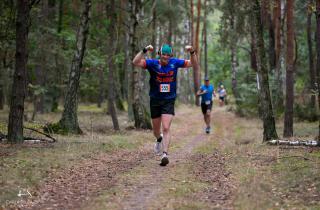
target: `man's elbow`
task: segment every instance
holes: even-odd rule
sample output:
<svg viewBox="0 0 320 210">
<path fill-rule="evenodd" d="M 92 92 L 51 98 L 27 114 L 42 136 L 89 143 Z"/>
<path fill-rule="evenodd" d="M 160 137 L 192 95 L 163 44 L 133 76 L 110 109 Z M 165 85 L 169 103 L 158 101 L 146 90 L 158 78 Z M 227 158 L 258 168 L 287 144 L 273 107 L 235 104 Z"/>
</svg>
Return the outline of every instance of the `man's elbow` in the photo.
<svg viewBox="0 0 320 210">
<path fill-rule="evenodd" d="M 132 60 L 132 64 L 135 66 L 139 65 L 137 64 L 139 63 L 135 60 Z"/>
</svg>

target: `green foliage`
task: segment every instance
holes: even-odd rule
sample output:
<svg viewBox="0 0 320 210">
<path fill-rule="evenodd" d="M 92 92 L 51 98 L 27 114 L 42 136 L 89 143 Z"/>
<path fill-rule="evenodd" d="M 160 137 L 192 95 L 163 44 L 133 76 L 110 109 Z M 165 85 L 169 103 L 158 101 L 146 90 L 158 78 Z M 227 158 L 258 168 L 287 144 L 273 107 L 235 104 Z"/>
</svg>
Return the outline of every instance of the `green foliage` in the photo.
<svg viewBox="0 0 320 210">
<path fill-rule="evenodd" d="M 258 112 L 258 105 L 257 107 L 258 99 L 258 94 L 256 86 L 256 84 L 251 84 L 243 83 L 238 85 L 238 91 L 240 92 L 239 105 L 237 108 L 237 113 L 241 115 L 242 116 L 257 116 Z"/>
<path fill-rule="evenodd" d="M 90 71 L 90 69 L 87 70 L 89 71 L 84 72 L 81 77 L 80 80 L 80 84 L 81 84 L 79 92 L 80 97 L 85 101 L 94 102 L 96 102 L 99 94 L 99 81 L 100 79 L 97 73 L 97 71 Z M 105 71 L 104 73 L 104 77 L 107 78 L 107 75 Z"/>
<path fill-rule="evenodd" d="M 297 119 L 302 120 L 306 120 L 312 122 L 314 122 L 318 120 L 318 116 L 317 109 L 315 108 L 310 107 L 310 105 L 306 105 L 295 103 L 294 108 L 294 115 Z"/>
<path fill-rule="evenodd" d="M 47 91 L 45 88 L 39 85 L 36 85 L 28 84 L 29 89 L 32 91 L 33 95 L 37 96 L 45 94 Z"/>
</svg>

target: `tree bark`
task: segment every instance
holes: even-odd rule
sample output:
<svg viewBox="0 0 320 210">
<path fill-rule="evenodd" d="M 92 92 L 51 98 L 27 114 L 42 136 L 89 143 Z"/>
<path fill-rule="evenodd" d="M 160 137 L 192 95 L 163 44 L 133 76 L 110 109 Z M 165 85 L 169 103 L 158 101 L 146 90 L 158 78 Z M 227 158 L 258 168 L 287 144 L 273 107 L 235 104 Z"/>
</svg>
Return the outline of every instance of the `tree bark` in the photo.
<svg viewBox="0 0 320 210">
<path fill-rule="evenodd" d="M 13 79 L 10 108 L 9 116 L 8 131 L 8 141 L 12 143 L 18 143 L 23 142 L 23 124 L 24 106 L 24 102 L 26 94 L 27 64 L 28 55 L 27 46 L 29 25 L 30 17 L 30 12 L 31 6 L 29 0 L 19 0 L 16 5 L 17 9 L 16 26 L 16 53 L 15 57 L 16 61 L 15 70 Z"/>
<path fill-rule="evenodd" d="M 284 17 L 284 16 L 281 11 L 282 11 L 281 5 L 282 0 L 275 0 L 274 4 L 273 19 L 273 23 L 275 35 L 275 73 L 276 85 L 277 87 L 275 91 L 274 104 L 275 110 L 282 112 L 283 110 L 284 101 L 283 100 L 284 96 L 283 91 L 283 83 L 282 74 L 284 67 L 284 49 L 282 48 L 284 40 L 283 24 L 282 24 Z"/>
<path fill-rule="evenodd" d="M 316 72 L 316 79 L 318 86 L 317 85 L 318 95 L 318 107 L 320 111 L 320 85 L 319 87 L 320 81 L 320 0 L 316 0 L 316 43 L 317 55 Z M 320 140 L 320 117 L 318 114 L 318 120 L 319 124 L 318 129 L 318 140 Z"/>
<path fill-rule="evenodd" d="M 263 141 L 267 141 L 273 139 L 277 139 L 278 137 L 276 130 L 274 117 L 273 112 L 269 87 L 268 71 L 266 54 L 264 45 L 263 30 L 263 26 L 261 20 L 261 15 L 260 11 L 261 11 L 259 0 L 255 0 L 253 9 L 254 15 L 253 20 L 254 18 L 255 24 L 254 23 L 257 39 L 256 37 L 257 42 L 256 46 L 257 58 L 257 69 L 259 77 L 260 89 L 259 96 L 260 98 L 261 108 L 263 111 L 262 116 L 264 132 L 263 133 Z"/>
<path fill-rule="evenodd" d="M 194 46 L 194 7 L 193 0 L 190 0 L 190 24 L 191 38 L 190 36 L 191 41 L 191 45 Z"/>
<path fill-rule="evenodd" d="M 61 33 L 62 29 L 63 14 L 63 10 L 64 0 L 59 0 L 58 16 L 57 32 L 60 33 Z"/>
<path fill-rule="evenodd" d="M 153 1 L 152 12 L 152 33 L 151 37 L 152 35 L 151 42 L 152 46 L 156 47 L 156 29 L 157 23 L 156 25 L 157 21 L 157 0 L 155 0 Z M 156 55 L 156 50 L 152 51 L 152 57 L 155 57 Z"/>
<path fill-rule="evenodd" d="M 275 63 L 277 66 L 279 59 L 280 52 L 281 46 L 281 38 L 280 34 L 281 24 L 281 0 L 274 0 L 273 5 L 274 5 L 273 10 L 273 24 L 272 24 L 274 28 L 275 40 L 274 39 L 275 45 Z"/>
<path fill-rule="evenodd" d="M 46 48 L 48 48 L 47 44 L 48 36 L 46 29 L 47 28 L 49 28 L 48 20 L 49 14 L 49 1 L 47 0 L 43 0 L 42 2 L 40 14 L 38 17 L 37 22 L 38 25 L 37 34 L 39 37 L 37 41 L 38 46 L 37 49 L 36 57 L 35 74 L 35 84 L 42 88 L 46 88 L 48 87 L 47 82 L 47 69 Z M 36 113 L 40 112 L 42 115 L 45 111 L 45 102 L 44 93 L 41 93 L 33 97 L 36 99 L 34 109 L 33 120 L 36 114 Z"/>
<path fill-rule="evenodd" d="M 204 61 L 205 73 L 205 77 L 209 76 L 208 75 L 208 65 L 207 56 L 208 52 L 206 51 L 208 51 L 207 46 L 207 4 L 208 0 L 205 0 L 204 16 L 203 31 L 203 37 L 204 53 Z"/>
<path fill-rule="evenodd" d="M 168 27 L 167 42 L 168 44 L 172 45 L 173 27 L 172 19 L 170 16 L 168 19 Z M 168 0 L 168 3 L 169 7 L 172 7 L 172 0 Z"/>
<path fill-rule="evenodd" d="M 132 94 L 131 92 L 132 102 L 132 109 L 134 117 L 135 125 L 136 128 L 150 129 L 152 128 L 147 109 L 143 104 L 141 98 L 140 80 L 141 74 L 141 70 L 136 69 L 132 64 L 131 67 L 131 72 L 132 72 L 131 76 L 132 80 L 131 87 Z M 133 57 L 137 50 L 136 44 L 137 40 L 137 36 L 136 31 L 138 24 L 138 20 L 137 15 L 139 15 L 140 7 L 141 9 L 141 4 L 140 0 L 130 0 L 131 10 L 131 18 L 132 24 L 131 22 L 130 36 L 131 56 L 129 57 Z"/>
<path fill-rule="evenodd" d="M 286 97 L 285 108 L 284 127 L 283 136 L 286 137 L 292 137 L 293 135 L 293 114 L 294 92 L 294 35 L 293 16 L 294 0 L 287 0 L 287 36 L 286 69 Z"/>
<path fill-rule="evenodd" d="M 197 53 L 198 59 L 199 62 L 200 60 L 200 53 L 201 55 L 199 44 L 200 27 L 201 9 L 201 0 L 198 0 L 197 3 L 197 15 L 196 26 L 196 30 L 194 39 L 194 43 L 195 49 Z M 198 65 L 193 68 L 194 74 L 194 90 L 195 96 L 200 86 L 201 74 L 201 70 L 200 65 Z M 196 96 L 196 105 L 199 106 L 200 104 L 200 97 L 198 96 Z"/>
<path fill-rule="evenodd" d="M 4 87 L 1 81 L 0 82 L 0 110 L 3 110 L 4 109 L 5 99 L 4 101 L 5 97 L 4 92 Z M 0 74 L 0 78 L 2 73 L 2 71 Z M 1 68 L 0 70 L 1 72 Z"/>
<path fill-rule="evenodd" d="M 237 89 L 237 42 L 235 25 L 234 2 L 232 2 L 232 10 L 230 18 L 230 28 L 231 32 L 230 49 L 231 73 L 231 86 L 234 97 L 235 97 L 236 105 L 240 106 L 240 100 L 239 102 L 240 96 L 240 95 Z"/>
<path fill-rule="evenodd" d="M 311 108 L 315 108 L 316 106 L 316 98 L 314 92 L 315 94 L 316 88 L 316 75 L 314 63 L 314 57 L 312 43 L 312 28 L 311 30 L 312 17 L 313 11 L 312 10 L 313 0 L 309 0 L 309 2 L 307 12 L 307 39 L 309 56 L 309 68 L 310 82 L 309 87 L 311 95 L 310 100 L 310 104 Z"/>
<path fill-rule="evenodd" d="M 120 129 L 117 116 L 115 107 L 114 90 L 115 85 L 114 82 L 115 61 L 115 57 L 117 42 L 116 33 L 115 35 L 116 29 L 116 19 L 117 15 L 115 9 L 115 1 L 111 0 L 106 9 L 107 16 L 110 21 L 108 29 L 109 33 L 109 42 L 108 47 L 109 45 L 110 49 L 107 61 L 108 65 L 108 71 L 109 69 L 108 76 L 108 109 L 112 119 L 114 130 L 120 130 Z"/>
<path fill-rule="evenodd" d="M 80 19 L 80 24 L 77 33 L 76 48 L 73 59 L 69 76 L 69 80 L 64 105 L 64 110 L 61 119 L 59 123 L 64 132 L 71 133 L 81 134 L 82 132 L 79 126 L 78 121 L 77 113 L 78 103 L 78 92 L 80 81 L 81 70 L 83 57 L 85 52 L 86 42 L 88 36 L 89 30 L 89 14 L 91 6 L 91 0 L 83 0 L 83 8 L 82 13 Z"/>
</svg>

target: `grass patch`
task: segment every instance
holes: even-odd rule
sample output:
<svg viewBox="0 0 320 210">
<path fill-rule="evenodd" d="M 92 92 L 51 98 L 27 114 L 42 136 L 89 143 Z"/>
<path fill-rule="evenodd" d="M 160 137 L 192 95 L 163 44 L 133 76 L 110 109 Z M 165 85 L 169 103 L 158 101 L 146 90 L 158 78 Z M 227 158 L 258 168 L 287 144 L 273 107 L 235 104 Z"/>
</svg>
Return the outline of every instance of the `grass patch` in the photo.
<svg viewBox="0 0 320 210">
<path fill-rule="evenodd" d="M 20 145 L 16 146 L 0 146 L 0 154 L 8 154 L 7 156 L 0 159 L 0 168 L 1 172 L 0 177 L 0 181 L 2 188 L 0 195 L 0 206 L 9 201 L 12 201 L 20 199 L 17 195 L 20 189 L 28 189 L 30 192 L 38 186 L 42 180 L 46 178 L 49 172 L 53 172 L 59 170 L 63 170 L 78 163 L 82 160 L 91 157 L 100 153 L 109 153 L 117 150 L 124 149 L 132 150 L 137 148 L 145 143 L 145 139 L 150 139 L 151 133 L 149 132 L 139 132 L 133 131 L 125 135 L 121 134 L 116 134 L 108 136 L 94 134 L 94 136 L 72 136 L 60 137 L 57 143 L 51 145 L 37 146 L 33 147 Z"/>
<path fill-rule="evenodd" d="M 250 120 L 238 119 L 235 123 L 237 126 L 234 132 L 230 132 L 228 138 L 235 140 L 236 145 L 229 145 L 225 150 L 232 153 L 230 161 L 228 165 L 231 169 L 232 175 L 238 186 L 234 202 L 234 208 L 240 209 L 320 209 L 320 194 L 319 196 L 320 179 L 318 175 L 320 171 L 319 162 L 320 153 L 318 149 L 311 150 L 303 147 L 297 148 L 271 146 L 261 145 L 262 139 L 257 138 L 260 134 L 261 130 L 257 124 Z M 313 123 L 298 123 L 294 126 L 298 128 L 295 132 L 302 136 L 311 136 L 317 128 Z M 250 140 L 248 144 L 237 144 L 237 142 L 243 142 L 245 138 Z M 278 132 L 282 129 L 280 125 Z"/>
<path fill-rule="evenodd" d="M 207 154 L 211 154 L 214 149 L 218 148 L 218 142 L 213 140 L 206 142 L 206 144 L 204 145 L 202 145 L 198 147 L 194 150 L 194 153 Z M 209 135 L 208 138 L 210 138 Z"/>
</svg>

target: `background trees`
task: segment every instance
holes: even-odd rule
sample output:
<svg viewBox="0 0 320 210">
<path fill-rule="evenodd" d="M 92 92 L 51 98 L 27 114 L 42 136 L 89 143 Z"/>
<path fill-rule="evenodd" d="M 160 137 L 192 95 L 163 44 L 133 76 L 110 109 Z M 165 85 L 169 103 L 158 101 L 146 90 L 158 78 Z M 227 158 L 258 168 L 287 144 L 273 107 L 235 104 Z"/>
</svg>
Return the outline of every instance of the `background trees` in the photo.
<svg viewBox="0 0 320 210">
<path fill-rule="evenodd" d="M 150 128 L 148 97 L 148 74 L 143 70 L 134 68 L 131 64 L 132 57 L 145 46 L 149 44 L 154 45 L 156 52 L 163 43 L 172 43 L 175 56 L 188 58 L 183 49 L 185 45 L 192 43 L 198 49 L 201 62 L 199 71 L 180 71 L 178 77 L 178 102 L 194 104 L 195 100 L 194 90 L 198 88 L 200 81 L 200 75 L 209 75 L 216 87 L 221 83 L 229 90 L 232 108 L 239 114 L 245 116 L 260 116 L 262 120 L 267 107 L 262 104 L 271 102 L 270 113 L 277 121 L 285 120 L 284 125 L 291 125 L 290 119 L 317 120 L 319 107 L 315 104 L 318 91 L 316 74 L 319 70 L 318 65 L 316 41 L 318 36 L 317 30 L 316 1 L 312 0 L 306 1 L 275 0 L 271 1 L 228 0 L 224 1 L 178 0 L 148 0 L 92 1 L 90 23 L 82 65 L 78 63 L 79 87 L 68 92 L 69 82 L 69 71 L 75 67 L 72 61 L 77 44 L 77 31 L 83 0 L 65 1 L 44 0 L 33 6 L 30 15 L 31 24 L 19 24 L 30 29 L 26 49 L 30 53 L 26 62 L 27 54 L 22 55 L 26 66 L 25 88 L 18 88 L 25 91 L 25 103 L 16 101 L 20 109 L 30 103 L 33 116 L 23 120 L 37 119 L 37 115 L 47 112 L 67 110 L 61 107 L 71 99 L 80 103 L 93 103 L 105 108 L 112 117 L 116 129 L 116 111 L 126 111 L 137 128 Z M 11 92 L 10 84 L 14 81 L 13 72 L 24 68 L 14 56 L 16 46 L 23 47 L 19 33 L 14 30 L 15 23 L 19 26 L 18 11 L 18 1 L 6 0 L 1 2 L 0 55 L 0 108 L 9 106 L 9 99 L 14 99 L 16 93 Z M 262 21 L 254 25 L 252 17 L 253 13 L 252 6 L 259 2 Z M 270 92 L 270 100 L 260 96 L 262 84 L 266 85 L 265 90 Z M 263 33 L 262 42 L 256 29 L 262 26 Z M 268 79 L 262 83 L 261 66 Z M 285 69 L 292 69 L 294 63 L 295 71 L 290 70 L 291 74 L 285 75 Z M 265 53 L 266 64 L 262 63 L 261 53 Z M 21 139 L 22 129 L 13 139 Z M 293 117 L 282 119 L 289 111 Z M 264 50 L 260 51 L 259 44 L 264 44 Z M 14 85 L 12 91 L 17 91 L 18 86 Z M 13 117 L 22 120 L 22 115 Z M 288 137 L 295 131 L 289 130 Z M 157 57 L 155 53 L 146 56 Z M 295 27 L 294 34 L 290 27 Z M 290 83 L 283 83 L 289 79 Z M 21 122 L 18 127 L 23 127 Z M 202 57 L 200 52 L 204 52 Z"/>
</svg>

